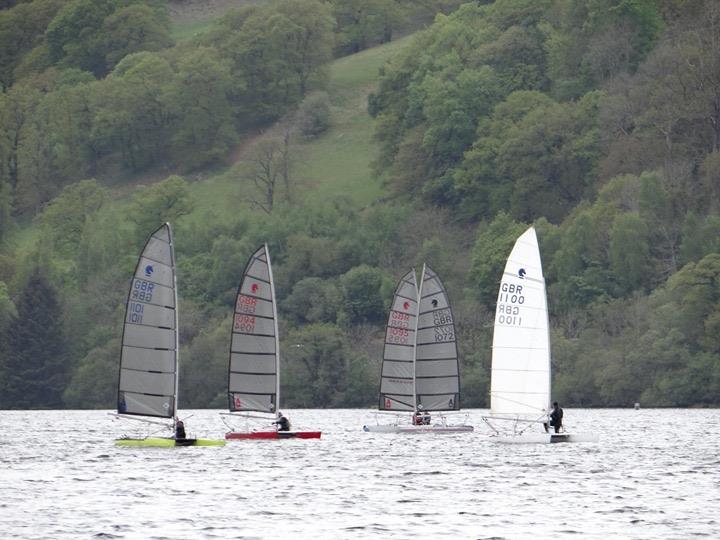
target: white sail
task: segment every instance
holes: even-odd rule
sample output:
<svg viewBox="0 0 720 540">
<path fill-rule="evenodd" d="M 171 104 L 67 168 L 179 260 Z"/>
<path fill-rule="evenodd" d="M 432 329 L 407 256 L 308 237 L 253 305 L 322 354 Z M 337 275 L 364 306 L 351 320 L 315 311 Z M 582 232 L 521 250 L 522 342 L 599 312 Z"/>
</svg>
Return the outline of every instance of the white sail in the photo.
<svg viewBox="0 0 720 540">
<path fill-rule="evenodd" d="M 119 414 L 140 415 L 168 418 L 174 417 L 177 409 L 178 342 L 176 275 L 174 250 L 171 226 L 166 223 L 154 232 L 147 241 L 137 263 L 127 300 L 122 339 L 117 408 Z"/>
<path fill-rule="evenodd" d="M 277 412 L 279 401 L 279 347 L 274 285 L 270 260 L 267 245 L 263 245 L 251 257 L 246 266 L 236 297 L 231 339 L 228 387 L 229 411 L 256 411 L 272 413 Z"/>
<path fill-rule="evenodd" d="M 535 230 L 531 227 L 518 238 L 507 260 L 500 286 L 495 317 L 492 356 L 491 393 L 491 415 L 533 419 L 538 419 L 549 410 L 550 392 L 550 345 L 546 293 L 540 255 Z"/>
<path fill-rule="evenodd" d="M 414 379 L 415 357 L 415 338 L 417 326 L 418 292 L 415 270 L 411 269 L 399 282 L 395 292 L 387 323 L 381 375 L 381 383 L 379 397 L 379 410 L 412 411 L 416 408 Z"/>
<path fill-rule="evenodd" d="M 416 385 L 415 391 L 417 404 L 428 410 L 440 411 L 445 410 L 459 410 L 460 404 L 459 361 L 454 321 L 447 293 L 439 277 L 428 266 L 424 265 L 419 294 L 419 312 L 416 337 L 416 365 L 415 369 Z"/>
</svg>

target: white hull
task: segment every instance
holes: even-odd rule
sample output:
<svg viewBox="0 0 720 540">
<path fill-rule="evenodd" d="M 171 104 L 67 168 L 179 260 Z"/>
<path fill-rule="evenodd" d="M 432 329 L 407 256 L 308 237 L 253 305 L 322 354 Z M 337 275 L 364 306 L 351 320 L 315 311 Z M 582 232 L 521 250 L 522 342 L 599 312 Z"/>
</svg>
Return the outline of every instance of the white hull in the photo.
<svg viewBox="0 0 720 540">
<path fill-rule="evenodd" d="M 384 433 L 404 433 L 408 434 L 425 433 L 448 433 L 471 432 L 474 430 L 473 426 L 467 425 L 421 425 L 419 426 L 405 425 L 379 424 L 381 425 L 367 425 L 363 426 L 363 430 L 367 432 Z"/>
<path fill-rule="evenodd" d="M 534 433 L 510 434 L 501 434 L 491 437 L 494 441 L 507 444 L 534 444 L 557 443 L 568 443 L 599 442 L 599 435 L 587 432 L 585 433 Z"/>
</svg>

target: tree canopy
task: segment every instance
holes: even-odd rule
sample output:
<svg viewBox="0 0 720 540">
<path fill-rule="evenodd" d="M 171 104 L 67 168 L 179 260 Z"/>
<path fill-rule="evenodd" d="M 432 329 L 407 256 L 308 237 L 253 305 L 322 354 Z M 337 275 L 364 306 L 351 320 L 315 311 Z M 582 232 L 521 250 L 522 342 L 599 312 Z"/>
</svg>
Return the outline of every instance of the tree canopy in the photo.
<svg viewBox="0 0 720 540">
<path fill-rule="evenodd" d="M 228 11 L 196 35 L 176 42 L 166 3 L 155 0 L 32 0 L 0 4 L 0 293 L 0 407 L 111 407 L 114 401 L 119 337 L 128 280 L 146 236 L 167 220 L 175 227 L 180 298 L 181 386 L 184 407 L 224 407 L 230 314 L 241 269 L 260 243 L 269 243 L 276 279 L 287 406 L 372 406 L 376 400 L 385 321 L 392 291 L 398 277 L 427 261 L 443 278 L 456 312 L 464 406 L 488 405 L 493 311 L 502 269 L 515 238 L 531 224 L 537 229 L 549 294 L 555 399 L 577 406 L 624 406 L 638 401 L 654 406 L 718 406 L 720 383 L 720 7 L 713 0 L 501 0 L 463 3 L 455 0 L 289 1 L 253 3 Z M 355 155 L 365 156 L 373 173 L 362 181 L 382 185 L 381 195 L 363 204 L 316 189 L 316 174 L 328 160 L 341 160 L 347 171 Z M 417 29 L 400 52 L 383 65 L 374 82 L 341 94 L 353 81 L 333 81 L 334 58 L 359 52 Z M 346 128 L 347 117 L 363 115 L 376 134 L 363 148 Z M 305 151 L 314 140 L 322 156 Z"/>
</svg>

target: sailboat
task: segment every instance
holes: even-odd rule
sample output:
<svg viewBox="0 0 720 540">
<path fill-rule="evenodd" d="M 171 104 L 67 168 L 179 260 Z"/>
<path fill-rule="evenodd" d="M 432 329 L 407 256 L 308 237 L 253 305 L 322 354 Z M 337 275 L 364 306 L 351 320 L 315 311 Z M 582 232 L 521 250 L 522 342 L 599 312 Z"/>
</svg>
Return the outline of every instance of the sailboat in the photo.
<svg viewBox="0 0 720 540">
<path fill-rule="evenodd" d="M 246 422 L 244 431 L 239 431 L 226 423 L 231 430 L 225 434 L 226 439 L 275 439 L 298 438 L 303 439 L 320 438 L 321 431 L 285 431 L 269 427 L 281 419 L 279 407 L 280 399 L 280 353 L 276 301 L 271 262 L 267 244 L 263 244 L 250 258 L 237 291 L 232 328 L 228 374 L 228 403 L 229 413 L 223 413 L 224 417 L 233 416 L 243 418 Z M 259 429 L 251 429 L 251 421 L 264 423 Z M 250 412 L 261 413 L 255 415 Z"/>
<path fill-rule="evenodd" d="M 483 418 L 493 431 L 493 435 L 499 443 L 595 442 L 599 437 L 590 433 L 549 432 L 545 427 L 549 422 L 551 391 L 551 355 L 548 312 L 545 283 L 536 232 L 531 226 L 516 241 L 506 263 L 499 290 L 495 316 L 492 355 L 491 382 L 491 409 L 489 415 Z"/>
<path fill-rule="evenodd" d="M 122 339 L 117 402 L 117 416 L 161 426 L 163 430 L 176 428 L 178 395 L 178 333 L 176 273 L 173 238 L 170 224 L 166 223 L 150 235 L 143 249 L 137 263 L 127 299 Z M 224 445 L 226 441 L 204 439 L 150 436 L 139 438 L 124 437 L 115 441 L 118 446 L 211 446 Z M 146 417 L 164 419 L 172 421 L 151 420 Z"/>
<path fill-rule="evenodd" d="M 473 426 L 465 424 L 448 424 L 449 411 L 460 411 L 460 401 L 459 360 L 454 322 L 447 293 L 439 277 L 427 265 L 423 265 L 421 283 L 418 289 L 414 268 L 400 279 L 394 294 L 386 329 L 378 407 L 381 414 L 391 415 L 394 421 L 389 423 L 380 423 L 376 414 L 376 424 L 364 426 L 363 430 L 371 432 L 417 433 L 422 432 L 462 432 L 473 431 Z"/>
</svg>

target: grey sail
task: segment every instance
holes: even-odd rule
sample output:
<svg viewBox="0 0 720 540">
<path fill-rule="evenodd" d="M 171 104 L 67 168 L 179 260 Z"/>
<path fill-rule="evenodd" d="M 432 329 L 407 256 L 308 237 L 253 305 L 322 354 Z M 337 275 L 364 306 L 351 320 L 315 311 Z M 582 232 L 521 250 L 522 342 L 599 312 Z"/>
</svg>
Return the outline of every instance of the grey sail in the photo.
<svg viewBox="0 0 720 540">
<path fill-rule="evenodd" d="M 176 277 L 174 249 L 171 227 L 166 223 L 154 232 L 147 241 L 137 263 L 127 299 L 122 339 L 117 406 L 118 413 L 169 418 L 175 417 L 177 406 L 178 342 Z"/>
<path fill-rule="evenodd" d="M 454 321 L 447 293 L 438 276 L 428 266 L 424 266 L 419 295 L 419 312 L 416 339 L 416 386 L 417 404 L 422 406 L 425 410 L 459 410 L 460 404 L 459 361 Z"/>
<path fill-rule="evenodd" d="M 274 286 L 270 258 L 266 245 L 262 245 L 251 257 L 246 266 L 236 298 L 231 336 L 228 387 L 229 411 L 256 411 L 272 413 L 277 411 L 279 400 L 279 353 L 277 321 Z"/>
<path fill-rule="evenodd" d="M 417 324 L 418 293 L 415 272 L 414 268 L 400 279 L 395 292 L 387 323 L 381 377 L 381 384 L 379 398 L 379 410 L 410 411 L 415 409 L 414 371 L 415 367 L 415 336 Z"/>
</svg>

